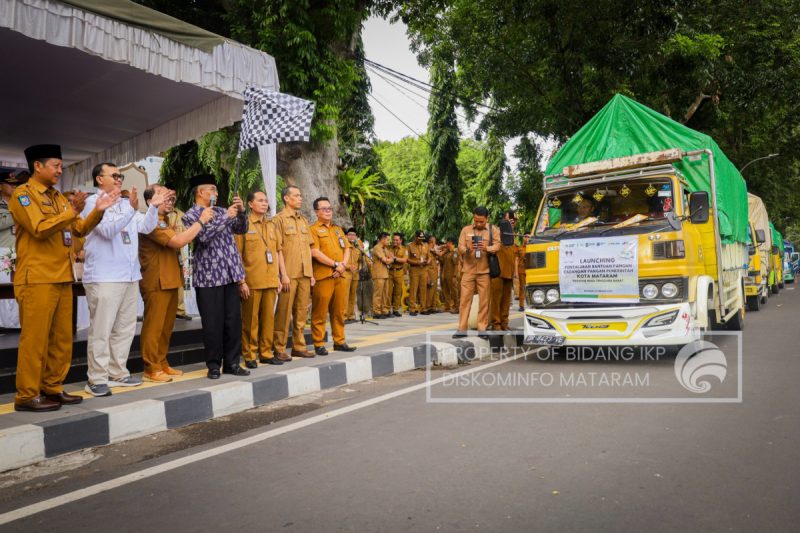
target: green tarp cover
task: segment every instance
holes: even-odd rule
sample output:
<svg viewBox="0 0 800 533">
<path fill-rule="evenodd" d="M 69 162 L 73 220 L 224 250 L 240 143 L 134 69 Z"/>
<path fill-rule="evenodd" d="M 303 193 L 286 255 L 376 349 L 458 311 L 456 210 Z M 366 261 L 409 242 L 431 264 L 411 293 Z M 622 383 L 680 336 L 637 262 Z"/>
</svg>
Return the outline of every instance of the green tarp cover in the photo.
<svg viewBox="0 0 800 533">
<path fill-rule="evenodd" d="M 783 239 L 782 235 L 774 226 L 772 222 L 768 223 L 772 234 L 772 243 L 782 249 L 783 247 Z"/>
<path fill-rule="evenodd" d="M 711 137 L 693 130 L 627 97 L 618 94 L 564 144 L 548 164 L 546 175 L 559 175 L 564 167 L 579 164 L 675 148 L 686 151 L 709 149 L 713 153 L 717 188 L 717 199 L 720 233 L 724 243 L 736 242 L 747 243 L 748 211 L 746 185 L 739 172 Z M 706 191 L 711 195 L 711 188 L 707 156 L 703 155 L 702 159 L 695 161 L 683 160 L 674 164 L 687 180 L 691 191 Z"/>
<path fill-rule="evenodd" d="M 223 37 L 160 12 L 135 3 L 129 0 L 59 0 L 64 3 L 91 12 L 157 33 L 183 44 L 210 53 L 214 47 L 225 42 Z"/>
</svg>

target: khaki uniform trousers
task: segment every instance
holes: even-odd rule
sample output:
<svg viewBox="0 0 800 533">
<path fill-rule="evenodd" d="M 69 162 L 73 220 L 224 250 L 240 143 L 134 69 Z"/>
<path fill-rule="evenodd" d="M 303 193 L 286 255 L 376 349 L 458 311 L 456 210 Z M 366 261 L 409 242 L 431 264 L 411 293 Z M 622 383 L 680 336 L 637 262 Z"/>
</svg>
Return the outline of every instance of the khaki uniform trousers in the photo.
<svg viewBox="0 0 800 533">
<path fill-rule="evenodd" d="M 409 301 L 409 312 L 418 312 L 425 309 L 427 286 L 427 273 L 426 268 L 422 267 L 411 266 L 409 272 L 410 278 Z"/>
<path fill-rule="evenodd" d="M 313 341 L 315 347 L 324 345 L 326 317 L 330 316 L 331 332 L 335 344 L 345 344 L 344 321 L 344 312 L 348 296 L 347 280 L 341 277 L 337 278 L 329 277 L 316 282 L 312 290 L 312 313 L 311 328 Z"/>
<path fill-rule="evenodd" d="M 491 319 L 492 329 L 497 330 L 508 330 L 509 310 L 512 299 L 513 279 L 498 278 L 491 279 Z"/>
<path fill-rule="evenodd" d="M 177 314 L 186 315 L 185 300 L 185 292 L 184 287 L 182 282 L 180 286 L 177 290 L 178 292 L 177 294 L 178 302 L 176 310 Z"/>
<path fill-rule="evenodd" d="M 487 272 L 486 274 L 462 274 L 459 313 L 459 331 L 467 331 L 468 327 L 469 317 L 473 296 L 476 292 L 479 296 L 479 304 L 477 322 L 478 331 L 486 331 L 489 320 L 490 276 Z"/>
<path fill-rule="evenodd" d="M 345 311 L 345 320 L 351 320 L 355 319 L 355 309 L 357 302 L 357 293 L 359 280 L 355 279 L 348 279 L 347 281 L 348 285 L 347 290 L 348 295 L 346 308 Z"/>
<path fill-rule="evenodd" d="M 259 356 L 266 359 L 273 358 L 272 350 L 274 339 L 275 311 L 275 305 L 277 298 L 277 288 L 269 288 L 265 289 L 251 289 L 249 298 L 242 301 L 242 355 L 245 360 L 254 360 Z"/>
<path fill-rule="evenodd" d="M 387 314 L 389 311 L 389 279 L 381 279 L 373 278 L 373 295 L 372 306 L 373 316 L 378 315 Z"/>
<path fill-rule="evenodd" d="M 311 291 L 310 276 L 290 279 L 290 288 L 288 292 L 281 292 L 278 296 L 278 300 L 274 322 L 274 352 L 279 354 L 286 352 L 288 340 L 290 319 L 293 323 L 292 334 L 293 350 L 303 351 L 306 347 L 305 338 L 305 326 L 308 315 L 308 306 L 310 302 Z"/>
<path fill-rule="evenodd" d="M 398 269 L 396 270 L 390 270 L 390 304 L 391 310 L 401 313 L 403 312 L 403 307 L 404 277 L 404 269 Z"/>
<path fill-rule="evenodd" d="M 142 293 L 144 304 L 144 312 L 140 337 L 141 351 L 146 373 L 151 374 L 164 370 L 169 366 L 167 354 L 178 307 L 179 295 L 179 289 L 174 289 L 149 291 Z"/>
<path fill-rule="evenodd" d="M 445 303 L 445 307 L 447 311 L 457 311 L 459 305 L 457 283 L 457 278 L 454 276 L 450 278 L 446 277 L 442 279 L 442 290 Z"/>
<path fill-rule="evenodd" d="M 63 283 L 14 285 L 14 292 L 18 304 L 21 329 L 19 341 L 16 381 L 16 402 L 20 403 L 32 400 L 41 394 L 57 394 L 63 391 L 62 385 L 70 366 L 72 355 L 72 283 Z"/>
<path fill-rule="evenodd" d="M 438 280 L 433 276 L 431 272 L 428 272 L 425 288 L 425 303 L 423 307 L 424 310 L 431 311 L 435 309 L 440 302 L 437 302 L 437 290 Z"/>
</svg>

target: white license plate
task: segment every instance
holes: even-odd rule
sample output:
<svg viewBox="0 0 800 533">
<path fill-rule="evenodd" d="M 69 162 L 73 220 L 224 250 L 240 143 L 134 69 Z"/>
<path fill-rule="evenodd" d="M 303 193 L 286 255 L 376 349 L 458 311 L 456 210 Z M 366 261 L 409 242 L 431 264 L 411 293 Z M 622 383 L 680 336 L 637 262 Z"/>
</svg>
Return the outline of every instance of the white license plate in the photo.
<svg viewBox="0 0 800 533">
<path fill-rule="evenodd" d="M 556 335 L 533 335 L 526 338 L 526 344 L 545 345 L 553 345 L 558 346 L 563 344 L 565 340 L 564 336 Z"/>
</svg>

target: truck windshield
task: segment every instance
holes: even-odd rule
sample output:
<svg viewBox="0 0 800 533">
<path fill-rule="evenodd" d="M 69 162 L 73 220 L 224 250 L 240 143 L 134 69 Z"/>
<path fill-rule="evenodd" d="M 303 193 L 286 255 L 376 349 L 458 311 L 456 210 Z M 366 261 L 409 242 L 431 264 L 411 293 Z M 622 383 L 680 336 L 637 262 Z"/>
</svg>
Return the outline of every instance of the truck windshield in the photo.
<svg viewBox="0 0 800 533">
<path fill-rule="evenodd" d="M 672 181 L 665 178 L 660 180 L 616 182 L 588 188 L 572 188 L 548 194 L 545 198 L 545 204 L 536 225 L 535 235 L 551 237 L 572 230 L 583 232 L 590 228 L 602 227 L 604 231 L 614 227 L 645 226 L 661 222 L 665 219 L 666 213 L 675 209 Z"/>
</svg>

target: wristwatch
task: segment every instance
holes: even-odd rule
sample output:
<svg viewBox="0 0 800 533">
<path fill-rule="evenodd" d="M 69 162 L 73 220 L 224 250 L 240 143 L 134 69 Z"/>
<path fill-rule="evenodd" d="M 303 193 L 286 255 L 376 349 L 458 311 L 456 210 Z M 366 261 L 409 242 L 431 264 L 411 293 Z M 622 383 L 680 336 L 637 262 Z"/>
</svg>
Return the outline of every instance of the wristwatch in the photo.
<svg viewBox="0 0 800 533">
<path fill-rule="evenodd" d="M 339 264 L 337 261 L 334 261 L 334 263 L 333 268 L 336 269 L 338 268 Z"/>
</svg>

